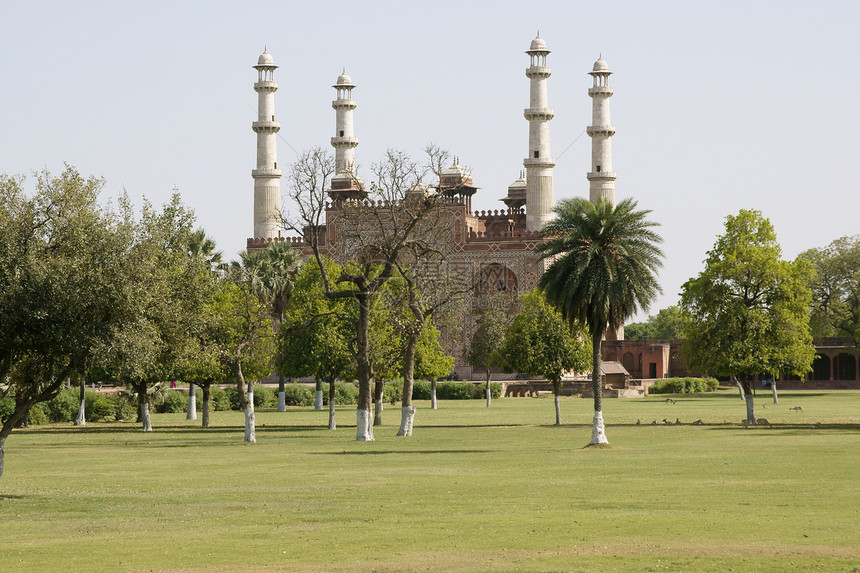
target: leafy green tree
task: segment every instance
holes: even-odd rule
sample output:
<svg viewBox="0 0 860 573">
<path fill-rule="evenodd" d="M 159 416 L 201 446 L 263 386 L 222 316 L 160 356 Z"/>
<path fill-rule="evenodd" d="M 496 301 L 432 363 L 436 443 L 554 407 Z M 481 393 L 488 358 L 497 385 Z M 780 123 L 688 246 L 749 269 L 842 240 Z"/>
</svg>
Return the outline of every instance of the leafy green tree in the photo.
<svg viewBox="0 0 860 573">
<path fill-rule="evenodd" d="M 679 339 L 683 337 L 684 329 L 684 316 L 680 309 L 677 305 L 673 305 L 658 311 L 657 315 L 650 315 L 646 322 L 634 323 L 625 326 L 625 338 L 631 340 L 658 339 Z"/>
<path fill-rule="evenodd" d="M 491 408 L 491 393 L 490 386 L 492 369 L 504 367 L 504 357 L 499 351 L 506 346 L 506 334 L 509 323 L 509 303 L 506 295 L 498 295 L 493 297 L 488 297 L 486 306 L 476 320 L 476 327 L 469 340 L 465 355 L 466 360 L 471 366 L 486 368 L 486 406 Z"/>
<path fill-rule="evenodd" d="M 114 326 L 122 322 L 127 306 L 129 282 L 125 260 L 129 239 L 120 220 L 98 207 L 98 195 L 104 184 L 103 179 L 82 177 L 74 168 L 67 166 L 59 176 L 43 170 L 35 175 L 35 189 L 30 195 L 24 190 L 25 177 L 0 175 L 0 381 L 15 398 L 14 409 L 0 421 L 0 476 L 4 466 L 4 445 L 7 437 L 37 403 L 49 400 L 58 394 L 67 378 L 82 378 L 90 363 L 97 343 L 108 339 Z"/>
<path fill-rule="evenodd" d="M 586 333 L 582 328 L 572 333 L 569 325 L 557 310 L 548 304 L 543 294 L 537 290 L 533 290 L 521 296 L 520 309 L 507 330 L 505 347 L 500 351 L 505 359 L 505 370 L 509 372 L 516 371 L 544 377 L 553 384 L 556 425 L 561 424 L 560 407 L 560 390 L 564 373 L 571 370 L 584 371 L 590 363 L 590 355 Z"/>
<path fill-rule="evenodd" d="M 351 301 L 344 299 L 332 299 L 327 297 L 319 268 L 315 263 L 305 263 L 297 271 L 289 307 L 286 311 L 278 335 L 278 356 L 275 363 L 280 374 L 296 378 L 311 376 L 320 381 L 329 381 L 329 429 L 336 429 L 335 406 L 336 402 L 335 381 L 355 372 L 354 358 L 349 348 L 351 333 L 346 315 L 350 312 Z M 336 275 L 339 271 L 339 265 L 331 259 L 322 259 L 329 273 Z"/>
<path fill-rule="evenodd" d="M 809 310 L 812 299 L 809 285 L 813 277 L 811 265 L 802 259 L 792 262 L 781 260 L 782 252 L 770 221 L 756 210 L 743 210 L 726 218 L 725 233 L 718 237 L 705 262 L 705 269 L 695 278 L 689 280 L 682 286 L 681 307 L 689 317 L 685 331 L 685 351 L 688 364 L 694 369 L 719 375 L 736 377 L 742 384 L 745 395 L 748 423 L 755 423 L 754 401 L 749 381 L 758 373 L 787 373 L 800 375 L 810 371 L 815 352 L 809 327 Z"/>
<path fill-rule="evenodd" d="M 833 336 L 853 338 L 855 344 L 860 344 L 860 235 L 837 238 L 825 248 L 807 250 L 799 256 L 814 265 L 816 275 L 812 285 L 813 298 L 811 320 L 813 338 L 820 338 Z"/>
<path fill-rule="evenodd" d="M 636 203 L 628 198 L 615 205 L 603 199 L 594 204 L 580 197 L 561 201 L 555 208 L 556 218 L 543 229 L 549 240 L 541 247 L 542 258 L 553 262 L 541 277 L 539 285 L 546 294 L 548 300 L 560 310 L 565 320 L 586 326 L 592 340 L 592 382 L 594 397 L 594 413 L 591 445 L 607 444 L 602 413 L 601 341 L 608 328 L 617 329 L 640 308 L 646 308 L 660 290 L 655 272 L 661 265 L 662 252 L 657 245 L 663 240 L 651 229 L 658 224 L 647 220 L 648 211 L 636 211 Z"/>
<path fill-rule="evenodd" d="M 255 381 L 271 373 L 275 354 L 275 334 L 273 329 L 271 299 L 261 294 L 258 284 L 259 276 L 253 255 L 241 251 L 239 261 L 233 261 L 224 280 L 220 282 L 215 298 L 217 320 L 213 323 L 213 340 L 217 344 L 221 361 L 229 370 L 236 385 L 240 406 L 245 415 L 245 442 L 256 443 L 253 385 Z"/>
</svg>

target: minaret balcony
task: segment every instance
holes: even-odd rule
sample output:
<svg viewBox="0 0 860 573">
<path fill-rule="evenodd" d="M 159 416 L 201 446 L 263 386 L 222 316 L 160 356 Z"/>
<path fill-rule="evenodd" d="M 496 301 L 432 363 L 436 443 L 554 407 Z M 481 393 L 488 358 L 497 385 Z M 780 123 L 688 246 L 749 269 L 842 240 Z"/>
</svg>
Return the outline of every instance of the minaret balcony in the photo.
<svg viewBox="0 0 860 573">
<path fill-rule="evenodd" d="M 356 109 L 357 105 L 356 101 L 351 99 L 340 99 L 332 101 L 332 108 L 336 109 Z"/>
<path fill-rule="evenodd" d="M 602 181 L 600 180 L 609 181 L 615 181 L 617 177 L 615 172 L 605 171 L 601 171 L 597 172 L 587 172 L 587 179 L 590 181 Z"/>
<path fill-rule="evenodd" d="M 609 86 L 596 86 L 588 89 L 588 95 L 592 97 L 597 96 L 603 96 L 610 97 L 614 94 L 614 89 Z"/>
<path fill-rule="evenodd" d="M 535 120 L 543 120 L 547 121 L 553 119 L 554 115 L 554 108 L 528 108 L 524 110 L 524 116 L 528 121 Z"/>
<path fill-rule="evenodd" d="M 265 81 L 258 81 L 254 83 L 254 89 L 259 92 L 264 91 L 277 91 L 278 87 L 277 82 L 273 81 L 263 80 Z"/>
<path fill-rule="evenodd" d="M 281 126 L 279 121 L 256 121 L 252 123 L 252 130 L 257 133 L 278 132 Z"/>
<path fill-rule="evenodd" d="M 533 167 L 553 168 L 556 164 L 554 158 L 549 157 L 547 158 L 525 158 L 523 164 L 525 168 Z"/>
<path fill-rule="evenodd" d="M 526 76 L 530 78 L 535 77 L 541 77 L 545 78 L 551 76 L 551 69 L 546 66 L 532 66 L 526 69 Z"/>
<path fill-rule="evenodd" d="M 279 178 L 282 176 L 282 172 L 280 169 L 268 168 L 258 168 L 252 170 L 251 174 L 253 179 L 264 178 Z"/>
<path fill-rule="evenodd" d="M 358 138 L 353 136 L 341 136 L 337 137 L 331 137 L 331 145 L 337 147 L 337 146 L 356 147 L 359 143 Z"/>
<path fill-rule="evenodd" d="M 587 134 L 590 136 L 598 135 L 611 136 L 615 134 L 616 130 L 615 125 L 608 125 L 604 126 L 588 126 L 586 129 Z"/>
</svg>

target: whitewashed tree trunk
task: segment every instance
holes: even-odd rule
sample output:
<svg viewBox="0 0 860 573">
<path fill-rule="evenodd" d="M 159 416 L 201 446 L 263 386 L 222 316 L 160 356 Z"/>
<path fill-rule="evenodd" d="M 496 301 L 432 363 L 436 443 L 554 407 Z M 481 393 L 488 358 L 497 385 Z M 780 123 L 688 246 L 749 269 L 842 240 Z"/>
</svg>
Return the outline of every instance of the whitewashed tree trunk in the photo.
<svg viewBox="0 0 860 573">
<path fill-rule="evenodd" d="M 774 380 L 773 380 L 771 385 L 773 397 L 773 402 L 774 404 L 778 404 L 778 397 L 776 381 Z"/>
<path fill-rule="evenodd" d="M 486 407 L 489 408 L 491 407 L 492 398 L 491 396 L 491 392 L 490 387 L 486 388 Z"/>
<path fill-rule="evenodd" d="M 323 410 L 324 404 L 323 397 L 323 393 L 322 389 L 317 389 L 315 392 L 315 400 L 314 404 L 315 410 Z"/>
<path fill-rule="evenodd" d="M 756 425 L 756 419 L 754 411 L 754 398 L 752 393 L 748 393 L 746 397 L 746 401 L 747 421 L 749 425 Z"/>
<path fill-rule="evenodd" d="M 414 406 L 401 407 L 401 422 L 400 427 L 396 435 L 399 436 L 405 436 L 407 437 L 412 435 L 412 429 L 416 410 Z"/>
<path fill-rule="evenodd" d="M 149 403 L 145 402 L 140 405 L 140 411 L 142 424 L 142 428 L 144 432 L 151 432 L 152 428 L 150 412 Z"/>
<path fill-rule="evenodd" d="M 78 426 L 86 426 L 86 410 L 85 389 L 85 385 L 82 381 L 80 388 L 79 407 L 78 413 L 74 423 Z"/>
<path fill-rule="evenodd" d="M 438 409 L 437 400 L 436 390 L 435 386 L 431 388 L 431 409 L 435 410 Z"/>
<path fill-rule="evenodd" d="M 256 443 L 255 430 L 255 414 L 253 400 L 249 400 L 249 406 L 244 410 L 245 418 L 245 429 L 244 442 Z"/>
<path fill-rule="evenodd" d="M 556 425 L 560 425 L 561 424 L 560 415 L 560 398 L 558 394 L 554 394 L 554 400 L 556 419 Z"/>
<path fill-rule="evenodd" d="M 187 409 L 187 413 L 186 420 L 197 420 L 196 399 L 196 392 L 194 383 L 189 383 L 189 392 Z"/>
<path fill-rule="evenodd" d="M 736 379 L 735 381 L 739 391 L 741 400 L 745 400 L 745 396 L 743 388 L 740 381 Z"/>
<path fill-rule="evenodd" d="M 374 441 L 372 421 L 373 421 L 370 410 L 361 409 L 357 409 L 357 430 L 356 441 Z"/>
<path fill-rule="evenodd" d="M 278 411 L 281 412 L 285 412 L 286 410 L 285 397 L 285 391 L 280 391 L 279 389 L 278 396 Z"/>
<path fill-rule="evenodd" d="M 595 411 L 593 421 L 592 439 L 589 445 L 604 444 L 608 444 L 608 440 L 606 436 L 604 423 L 602 415 L 602 411 Z"/>
<path fill-rule="evenodd" d="M 329 420 L 328 427 L 331 431 L 336 429 L 336 415 L 335 402 L 332 400 L 330 400 L 329 405 Z"/>
</svg>

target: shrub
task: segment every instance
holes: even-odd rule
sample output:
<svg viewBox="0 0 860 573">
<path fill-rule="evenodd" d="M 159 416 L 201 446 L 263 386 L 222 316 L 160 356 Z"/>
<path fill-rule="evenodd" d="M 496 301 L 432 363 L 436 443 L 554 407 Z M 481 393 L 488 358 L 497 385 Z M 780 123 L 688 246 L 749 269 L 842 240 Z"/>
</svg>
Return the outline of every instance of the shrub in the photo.
<svg viewBox="0 0 860 573">
<path fill-rule="evenodd" d="M 471 397 L 474 399 L 486 399 L 486 382 L 478 384 L 474 384 Z M 502 385 L 499 383 L 491 381 L 490 386 L 491 397 L 494 399 L 500 398 L 502 393 Z"/>
<path fill-rule="evenodd" d="M 0 423 L 5 423 L 7 419 L 11 416 L 14 411 L 15 405 L 14 398 L 8 397 L 2 397 L 0 400 Z"/>
<path fill-rule="evenodd" d="M 284 385 L 285 399 L 285 404 L 289 406 L 314 406 L 314 390 L 302 384 L 292 383 Z M 324 396 L 327 394 L 324 391 Z"/>
<path fill-rule="evenodd" d="M 239 402 L 238 392 L 235 386 L 231 385 L 224 389 L 226 399 L 229 403 L 229 409 L 234 410 L 241 410 Z"/>
<path fill-rule="evenodd" d="M 414 380 L 413 387 L 413 400 L 431 400 L 431 383 L 426 380 Z"/>
<path fill-rule="evenodd" d="M 693 393 L 715 391 L 719 385 L 718 381 L 712 378 L 678 377 L 680 378 L 673 378 L 663 379 L 657 382 L 650 388 L 649 393 L 656 394 L 674 393 L 676 394 Z"/>
<path fill-rule="evenodd" d="M 157 413 L 178 413 L 187 411 L 188 397 L 187 392 L 179 390 L 171 390 L 164 398 L 162 402 L 155 407 Z"/>
<path fill-rule="evenodd" d="M 404 385 L 404 379 L 402 378 L 396 378 L 386 383 L 384 387 L 384 394 L 383 398 L 384 402 L 390 403 L 392 405 L 402 401 Z"/>
<path fill-rule="evenodd" d="M 225 390 L 219 386 L 213 386 L 210 387 L 210 405 L 213 411 L 225 411 L 231 409 L 231 403 L 230 398 Z M 235 393 L 235 388 L 232 389 Z"/>
<path fill-rule="evenodd" d="M 79 408 L 79 388 L 68 388 L 62 390 L 59 394 L 49 401 L 44 403 L 44 409 L 49 421 L 53 423 L 70 422 L 75 421 Z"/>
<path fill-rule="evenodd" d="M 471 399 L 474 384 L 470 382 L 462 382 L 446 381 L 437 383 L 437 398 L 445 400 L 454 400 Z"/>
<path fill-rule="evenodd" d="M 91 392 L 87 391 L 85 397 L 86 421 L 103 421 L 109 418 L 115 417 L 115 408 L 114 401 L 108 396 L 99 392 Z M 75 416 L 77 415 L 77 411 L 75 411 Z"/>
<path fill-rule="evenodd" d="M 352 382 L 335 382 L 335 398 L 336 404 L 340 405 L 357 404 L 358 389 Z M 323 397 L 324 405 L 328 405 L 329 401 L 328 396 L 328 389 L 324 386 Z M 387 384 L 385 388 L 387 391 Z"/>
<path fill-rule="evenodd" d="M 132 421 L 136 419 L 137 415 L 137 407 L 136 402 L 132 401 L 129 395 L 124 393 L 116 393 L 110 399 L 113 406 L 113 416 L 116 421 Z"/>
<path fill-rule="evenodd" d="M 29 409 L 28 414 L 28 423 L 31 425 L 39 425 L 48 423 L 48 418 L 45 411 L 43 407 L 43 403 L 36 403 Z"/>
<path fill-rule="evenodd" d="M 254 384 L 254 408 L 270 408 L 276 404 L 276 396 L 274 390 L 261 384 Z"/>
</svg>

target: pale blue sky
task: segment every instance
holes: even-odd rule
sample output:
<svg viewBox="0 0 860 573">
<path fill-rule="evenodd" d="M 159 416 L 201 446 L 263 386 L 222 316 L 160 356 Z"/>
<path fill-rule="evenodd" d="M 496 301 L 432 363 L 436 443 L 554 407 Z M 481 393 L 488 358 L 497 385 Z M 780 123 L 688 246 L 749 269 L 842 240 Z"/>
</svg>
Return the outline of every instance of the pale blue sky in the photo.
<svg viewBox="0 0 860 573">
<path fill-rule="evenodd" d="M 856 158 L 860 149 L 860 1 L 585 2 L 373 2 L 48 2 L 11 0 L 0 11 L 0 172 L 21 173 L 44 167 L 59 172 L 64 162 L 107 179 L 106 198 L 126 189 L 138 203 L 143 195 L 161 204 L 176 186 L 229 258 L 243 248 L 251 230 L 255 136 L 250 127 L 256 113 L 253 66 L 265 44 L 279 66 L 276 111 L 282 127 L 278 162 L 286 166 L 299 150 L 327 143 L 334 132 L 333 83 L 344 66 L 355 82 L 357 159 L 366 168 L 391 146 L 417 154 L 427 142 L 435 142 L 460 157 L 481 189 L 473 202 L 479 209 L 499 208 L 507 186 L 517 178 L 527 149 L 527 123 L 521 114 L 528 105 L 527 48 L 538 29 L 550 49 L 549 100 L 556 113 L 551 125 L 556 199 L 587 195 L 590 140 L 584 135 L 562 154 L 591 121 L 588 71 L 601 52 L 613 71 L 612 119 L 618 130 L 612 144 L 618 198 L 634 196 L 662 225 L 667 261 L 661 277 L 664 291 L 653 310 L 675 303 L 681 283 L 698 273 L 726 215 L 744 208 L 758 208 L 773 221 L 787 257 L 860 230 L 860 181 Z"/>
</svg>

